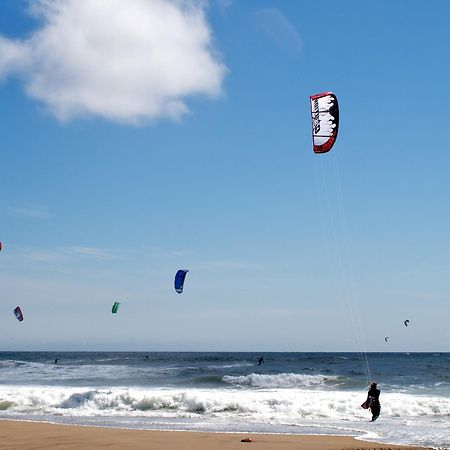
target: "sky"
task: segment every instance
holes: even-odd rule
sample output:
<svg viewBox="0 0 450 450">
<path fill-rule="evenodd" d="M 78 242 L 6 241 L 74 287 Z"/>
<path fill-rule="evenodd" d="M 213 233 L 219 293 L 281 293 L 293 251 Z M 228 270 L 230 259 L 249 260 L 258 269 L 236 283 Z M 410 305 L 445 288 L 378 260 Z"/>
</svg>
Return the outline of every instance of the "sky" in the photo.
<svg viewBox="0 0 450 450">
<path fill-rule="evenodd" d="M 0 350 L 257 351 L 450 351 L 450 276 L 449 148 L 445 128 L 450 120 L 448 85 L 450 78 L 450 3 L 444 0 L 429 3 L 414 0 L 334 2 L 222 0 L 4 0 L 0 2 L 0 237 L 3 247 L 0 256 Z M 340 101 L 340 127 L 337 141 L 330 154 L 316 155 L 312 151 L 309 95 L 332 90 Z M 173 276 L 178 268 L 189 269 L 182 295 L 173 290 Z M 26 319 L 19 324 L 12 312 L 20 304 Z M 118 315 L 110 314 L 114 300 L 122 303 Z"/>
</svg>

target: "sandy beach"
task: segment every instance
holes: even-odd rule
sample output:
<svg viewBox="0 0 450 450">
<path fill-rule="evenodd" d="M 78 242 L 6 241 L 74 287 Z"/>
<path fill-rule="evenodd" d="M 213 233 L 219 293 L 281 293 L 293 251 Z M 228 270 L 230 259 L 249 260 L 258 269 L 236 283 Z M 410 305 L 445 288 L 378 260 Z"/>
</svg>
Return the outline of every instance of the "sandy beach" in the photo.
<svg viewBox="0 0 450 450">
<path fill-rule="evenodd" d="M 275 435 L 267 434 L 179 432 L 131 430 L 77 426 L 58 425 L 43 423 L 9 421 L 1 420 L 0 425 L 0 449 L 85 449 L 178 450 L 240 450 L 244 449 L 259 450 L 288 450 L 292 449 L 301 450 L 344 450 L 407 449 L 424 450 L 424 447 L 412 447 L 380 444 L 356 440 L 352 437 L 336 436 Z M 251 438 L 251 442 L 241 442 L 241 439 Z"/>
</svg>

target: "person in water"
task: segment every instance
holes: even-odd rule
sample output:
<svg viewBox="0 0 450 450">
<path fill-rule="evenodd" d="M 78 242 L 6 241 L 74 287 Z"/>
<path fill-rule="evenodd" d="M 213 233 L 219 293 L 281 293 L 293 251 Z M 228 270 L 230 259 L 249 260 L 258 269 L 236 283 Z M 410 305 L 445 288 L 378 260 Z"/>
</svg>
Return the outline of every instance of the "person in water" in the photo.
<svg viewBox="0 0 450 450">
<path fill-rule="evenodd" d="M 367 404 L 370 409 L 371 409 L 372 415 L 372 421 L 374 421 L 379 417 L 381 408 L 380 401 L 379 402 L 380 391 L 377 387 L 377 383 L 372 383 L 369 392 L 368 390 Z"/>
<path fill-rule="evenodd" d="M 264 363 L 264 357 L 262 356 L 258 358 L 258 365 L 262 365 L 260 364 Z"/>
</svg>

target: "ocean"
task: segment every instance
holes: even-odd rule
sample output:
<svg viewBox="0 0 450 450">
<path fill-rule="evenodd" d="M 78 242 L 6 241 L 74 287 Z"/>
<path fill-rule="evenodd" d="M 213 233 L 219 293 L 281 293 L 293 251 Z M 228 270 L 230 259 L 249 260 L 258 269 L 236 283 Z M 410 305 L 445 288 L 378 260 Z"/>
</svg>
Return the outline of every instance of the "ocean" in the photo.
<svg viewBox="0 0 450 450">
<path fill-rule="evenodd" d="M 0 352 L 0 418 L 71 424 L 143 429 L 204 431 L 350 435 L 361 439 L 385 443 L 422 445 L 438 448 L 450 448 L 450 353 L 368 353 L 372 381 L 376 381 L 381 392 L 381 417 L 372 423 L 370 413 L 359 406 L 366 400 L 368 385 L 359 353 L 264 353 L 264 364 L 258 365 L 259 353 L 221 352 Z"/>
</svg>

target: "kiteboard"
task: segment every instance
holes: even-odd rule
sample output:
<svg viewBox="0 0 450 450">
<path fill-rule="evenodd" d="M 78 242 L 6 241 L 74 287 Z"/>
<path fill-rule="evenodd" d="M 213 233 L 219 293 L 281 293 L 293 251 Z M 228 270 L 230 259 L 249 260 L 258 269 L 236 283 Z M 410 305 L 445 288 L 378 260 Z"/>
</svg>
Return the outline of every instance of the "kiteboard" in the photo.
<svg viewBox="0 0 450 450">
<path fill-rule="evenodd" d="M 364 409 L 368 409 L 375 405 L 375 400 L 374 398 L 370 396 L 361 406 Z"/>
</svg>

